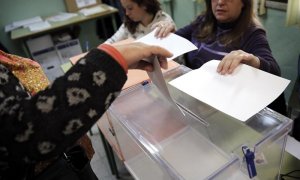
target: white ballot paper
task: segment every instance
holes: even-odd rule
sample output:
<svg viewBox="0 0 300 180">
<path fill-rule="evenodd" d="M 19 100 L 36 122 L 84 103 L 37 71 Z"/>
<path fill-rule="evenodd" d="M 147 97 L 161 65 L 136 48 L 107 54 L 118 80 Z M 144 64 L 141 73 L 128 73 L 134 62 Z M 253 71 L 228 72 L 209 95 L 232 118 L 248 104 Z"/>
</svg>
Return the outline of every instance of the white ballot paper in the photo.
<svg viewBox="0 0 300 180">
<path fill-rule="evenodd" d="M 156 56 L 153 63 L 154 69 L 154 71 L 152 72 L 147 72 L 149 77 L 150 77 L 151 81 L 155 84 L 158 89 L 162 94 L 167 101 L 172 105 L 172 107 L 176 108 L 178 111 L 177 110 L 178 115 L 176 116 L 180 117 L 181 116 L 183 120 L 185 118 L 182 116 L 185 116 L 183 112 L 178 106 L 171 96 L 167 87 L 165 80 L 164 80 L 160 65 Z"/>
<path fill-rule="evenodd" d="M 137 40 L 137 42 L 142 42 L 146 44 L 152 45 L 156 45 L 164 48 L 170 51 L 173 55 L 170 59 L 169 57 L 168 60 L 171 60 L 187 52 L 198 49 L 197 48 L 197 47 L 189 41 L 177 35 L 172 33 L 165 38 L 161 39 L 159 39 L 154 36 L 155 32 L 155 30 L 153 31 L 147 35 Z M 152 81 L 156 86 L 162 94 L 169 102 L 171 104 L 176 108 L 183 114 L 181 110 L 174 101 L 170 95 L 165 81 L 163 77 L 162 72 L 157 58 L 156 56 L 153 60 L 154 70 L 153 72 L 148 72 L 148 75 Z"/>
<path fill-rule="evenodd" d="M 211 60 L 203 65 L 198 69 L 192 71 L 169 82 L 172 85 L 182 91 L 207 104 L 241 121 L 245 121 L 257 113 L 268 105 L 280 95 L 291 81 L 286 79 L 279 77 L 244 64 L 239 65 L 231 75 L 220 75 L 216 70 L 220 61 L 216 60 Z"/>
<path fill-rule="evenodd" d="M 195 45 L 186 39 L 179 36 L 173 33 L 171 33 L 166 37 L 161 39 L 154 36 L 156 29 L 150 33 L 143 37 L 137 40 L 137 42 L 142 42 L 146 44 L 152 45 L 156 45 L 164 48 L 171 52 L 174 55 L 171 57 L 167 59 L 170 60 L 171 60 L 187 52 L 194 50 L 198 49 L 197 48 Z"/>
</svg>

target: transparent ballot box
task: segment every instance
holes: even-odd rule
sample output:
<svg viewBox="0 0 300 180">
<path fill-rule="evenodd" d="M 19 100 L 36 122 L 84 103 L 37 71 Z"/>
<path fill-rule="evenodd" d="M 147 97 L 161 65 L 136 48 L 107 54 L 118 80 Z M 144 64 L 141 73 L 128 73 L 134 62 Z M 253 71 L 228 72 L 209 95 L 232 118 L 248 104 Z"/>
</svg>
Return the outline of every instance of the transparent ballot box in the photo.
<svg viewBox="0 0 300 180">
<path fill-rule="evenodd" d="M 123 91 L 108 110 L 108 115 L 114 126 L 116 135 L 123 155 L 125 160 L 124 162 L 127 168 L 135 179 L 148 180 L 175 179 L 198 180 L 204 179 L 231 180 L 237 180 L 250 179 L 249 174 L 248 167 L 255 168 L 257 175 L 253 178 L 264 180 L 275 179 L 279 179 L 280 169 L 287 136 L 292 126 L 291 120 L 267 108 L 265 108 L 245 122 L 242 122 L 227 115 L 209 106 L 169 85 L 168 88 L 172 97 L 178 106 L 171 103 L 163 96 L 154 84 L 150 82 L 147 84 L 139 84 Z M 180 66 L 164 73 L 165 80 L 169 81 L 191 70 L 184 66 Z M 248 166 L 242 147 L 248 147 L 255 157 L 253 160 L 253 166 Z M 181 115 L 180 109 L 185 115 Z"/>
</svg>

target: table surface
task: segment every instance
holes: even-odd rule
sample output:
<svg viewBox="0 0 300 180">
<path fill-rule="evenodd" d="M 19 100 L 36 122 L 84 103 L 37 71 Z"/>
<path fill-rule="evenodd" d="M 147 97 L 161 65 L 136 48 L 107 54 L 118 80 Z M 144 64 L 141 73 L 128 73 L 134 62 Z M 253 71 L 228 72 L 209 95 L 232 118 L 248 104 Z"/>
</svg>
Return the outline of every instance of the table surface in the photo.
<svg viewBox="0 0 300 180">
<path fill-rule="evenodd" d="M 116 13 L 119 11 L 115 8 L 111 6 L 104 4 L 100 4 L 101 8 L 105 9 L 105 11 L 87 16 L 82 15 L 80 14 L 65 21 L 55 22 L 49 22 L 51 25 L 51 27 L 44 29 L 40 31 L 30 31 L 29 28 L 22 28 L 16 29 L 11 32 L 11 39 L 14 40 L 20 39 L 27 38 L 50 32 L 54 30 L 56 30 L 72 25 L 81 23 L 86 21 L 95 19 Z"/>
</svg>

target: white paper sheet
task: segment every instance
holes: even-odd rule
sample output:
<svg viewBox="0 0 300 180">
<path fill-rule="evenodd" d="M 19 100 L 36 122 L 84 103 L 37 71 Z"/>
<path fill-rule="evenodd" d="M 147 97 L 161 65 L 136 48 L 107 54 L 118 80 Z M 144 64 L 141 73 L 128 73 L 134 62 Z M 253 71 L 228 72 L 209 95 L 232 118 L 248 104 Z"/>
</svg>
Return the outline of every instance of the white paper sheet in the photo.
<svg viewBox="0 0 300 180">
<path fill-rule="evenodd" d="M 162 94 L 164 97 L 172 106 L 173 107 L 178 110 L 178 115 L 176 116 L 180 117 L 180 115 L 183 120 L 185 115 L 183 112 L 178 106 L 173 99 L 170 94 L 165 81 L 163 77 L 163 76 L 160 65 L 157 58 L 155 58 L 153 63 L 154 69 L 154 71 L 152 72 L 147 72 L 151 80 L 156 86 Z"/>
<path fill-rule="evenodd" d="M 216 71 L 219 61 L 217 60 L 211 60 L 199 68 L 188 73 L 169 82 L 170 84 L 184 92 L 213 107 L 241 121 L 245 121 L 257 113 L 268 105 L 280 95 L 286 88 L 290 81 L 244 64 L 240 64 L 231 75 L 221 75 Z"/>
<path fill-rule="evenodd" d="M 5 32 L 9 32 L 15 29 L 20 28 L 20 26 L 17 26 L 12 24 L 8 24 L 6 25 L 5 26 Z"/>
<path fill-rule="evenodd" d="M 50 28 L 51 26 L 51 24 L 47 21 L 40 21 L 42 22 L 33 23 L 28 26 L 29 30 L 33 32 L 35 31 L 39 31 Z"/>
<path fill-rule="evenodd" d="M 75 1 L 78 8 L 80 8 L 92 5 L 97 3 L 97 1 L 95 0 L 77 0 Z"/>
<path fill-rule="evenodd" d="M 104 12 L 107 10 L 100 6 L 93 6 L 95 7 L 81 9 L 79 12 L 83 14 L 85 16 L 87 16 L 99 13 Z"/>
<path fill-rule="evenodd" d="M 78 14 L 76 13 L 71 13 L 62 12 L 58 13 L 58 14 L 47 18 L 46 20 L 49 21 L 54 22 L 58 22 L 65 21 L 73 17 L 78 16 Z"/>
<path fill-rule="evenodd" d="M 152 72 L 148 72 L 147 71 L 148 75 L 154 84 L 158 87 L 161 92 L 168 100 L 172 100 L 173 101 L 169 92 L 166 84 L 164 80 L 160 65 L 157 58 L 156 57 L 153 61 L 154 71 Z"/>
<path fill-rule="evenodd" d="M 195 45 L 186 39 L 179 36 L 173 33 L 169 34 L 166 38 L 160 39 L 155 37 L 154 35 L 156 30 L 153 30 L 152 32 L 141 38 L 136 41 L 141 42 L 142 42 L 146 44 L 153 45 L 157 45 L 166 49 L 170 51 L 174 55 L 170 58 L 167 59 L 170 60 L 171 60 L 183 54 L 193 50 L 196 50 L 197 48 Z"/>
<path fill-rule="evenodd" d="M 26 19 L 13 22 L 13 24 L 12 22 L 13 26 L 15 26 L 22 27 L 20 26 L 29 27 L 27 26 L 33 23 L 43 22 L 41 21 L 43 21 L 41 17 L 40 16 L 36 16 L 36 17 Z"/>
</svg>

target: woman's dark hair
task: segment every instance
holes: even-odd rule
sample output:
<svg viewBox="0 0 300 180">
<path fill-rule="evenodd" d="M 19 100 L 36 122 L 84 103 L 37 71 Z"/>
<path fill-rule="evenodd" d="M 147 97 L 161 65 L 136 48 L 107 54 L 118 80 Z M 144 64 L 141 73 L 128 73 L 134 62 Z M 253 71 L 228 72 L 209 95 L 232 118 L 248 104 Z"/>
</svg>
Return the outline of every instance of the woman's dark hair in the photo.
<svg viewBox="0 0 300 180">
<path fill-rule="evenodd" d="M 147 8 L 145 9 L 147 13 L 155 15 L 160 9 L 161 11 L 160 2 L 157 0 L 132 0 L 132 2 L 136 3 L 139 7 L 143 7 Z M 139 22 L 135 22 L 131 20 L 128 16 L 124 15 L 124 23 L 125 27 L 127 27 L 130 33 L 134 34 L 136 31 L 136 27 L 138 26 Z M 124 11 L 125 13 L 125 10 Z"/>
<path fill-rule="evenodd" d="M 239 41 L 243 34 L 249 26 L 261 26 L 261 25 L 256 17 L 255 13 L 253 11 L 253 0 L 242 0 L 242 1 L 244 5 L 242 9 L 241 13 L 232 31 L 221 37 L 220 42 L 225 45 L 232 45 L 232 46 L 236 45 Z M 200 29 L 197 35 L 197 38 L 201 41 L 205 41 L 216 38 L 215 35 L 216 35 L 215 31 L 217 30 L 217 21 L 212 11 L 211 0 L 205 0 L 206 6 L 206 11 L 203 13 L 204 17 L 204 21 L 203 25 L 201 25 Z"/>
</svg>

